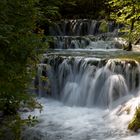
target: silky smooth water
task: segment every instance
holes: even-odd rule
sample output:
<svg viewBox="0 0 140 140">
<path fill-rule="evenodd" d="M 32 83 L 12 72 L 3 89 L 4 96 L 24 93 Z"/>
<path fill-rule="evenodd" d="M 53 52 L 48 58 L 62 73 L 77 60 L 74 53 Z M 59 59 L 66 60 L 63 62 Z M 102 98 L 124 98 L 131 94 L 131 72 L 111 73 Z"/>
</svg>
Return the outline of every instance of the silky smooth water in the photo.
<svg viewBox="0 0 140 140">
<path fill-rule="evenodd" d="M 128 131 L 127 127 L 135 112 L 136 107 L 140 106 L 140 64 L 134 60 L 116 59 L 117 56 L 130 54 L 132 52 L 127 52 L 122 50 L 123 45 L 127 43 L 123 39 L 114 37 L 118 36 L 118 25 L 112 22 L 107 23 L 108 30 L 106 33 L 102 33 L 99 28 L 101 23 L 93 20 L 64 20 L 49 28 L 50 35 L 53 35 L 54 43 L 51 47 L 54 49 L 49 49 L 43 56 L 41 63 L 38 66 L 37 74 L 34 80 L 35 89 L 33 92 L 38 95 L 37 99 L 43 106 L 43 110 L 40 114 L 39 109 L 32 112 L 23 113 L 21 117 L 26 118 L 31 114 L 38 117 L 39 123 L 33 127 L 27 127 L 21 136 L 23 140 L 140 140 L 140 135 L 132 132 Z"/>
<path fill-rule="evenodd" d="M 23 134 L 23 140 L 119 140 L 138 140 L 140 137 L 138 134 L 128 131 L 127 127 L 135 112 L 136 107 L 140 104 L 140 95 L 139 91 L 140 71 L 139 63 L 137 61 L 131 60 L 110 59 L 105 63 L 99 58 L 89 58 L 75 57 L 71 62 L 71 57 L 66 57 L 61 60 L 60 56 L 55 58 L 49 58 L 49 62 L 40 64 L 38 68 L 38 77 L 41 73 L 41 75 L 49 74 L 50 78 L 52 95 L 46 98 L 41 97 L 49 93 L 43 89 L 44 86 L 47 87 L 48 82 L 41 82 L 41 79 L 39 79 L 39 85 L 38 93 L 41 98 L 38 98 L 38 102 L 40 102 L 43 106 L 43 110 L 41 113 L 37 110 L 23 114 L 24 118 L 28 117 L 29 114 L 33 115 L 38 116 L 39 123 L 36 126 L 26 129 Z"/>
</svg>

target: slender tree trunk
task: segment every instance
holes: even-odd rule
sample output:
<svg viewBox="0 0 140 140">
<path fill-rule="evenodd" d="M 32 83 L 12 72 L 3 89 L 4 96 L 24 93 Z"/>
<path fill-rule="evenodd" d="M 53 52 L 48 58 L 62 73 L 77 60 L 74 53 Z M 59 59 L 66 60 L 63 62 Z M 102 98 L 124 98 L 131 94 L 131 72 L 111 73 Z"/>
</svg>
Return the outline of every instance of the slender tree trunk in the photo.
<svg viewBox="0 0 140 140">
<path fill-rule="evenodd" d="M 134 25 L 135 21 L 136 20 L 132 19 L 131 24 L 129 37 L 129 42 L 127 51 L 131 51 L 132 49 L 132 41 L 131 37 L 133 29 L 134 29 Z"/>
<path fill-rule="evenodd" d="M 132 51 L 132 44 L 130 40 L 129 42 L 127 51 Z"/>
<path fill-rule="evenodd" d="M 131 21 L 130 31 L 129 36 L 129 42 L 128 47 L 128 51 L 131 51 L 132 49 L 132 34 L 134 27 L 135 20 L 134 17 Z M 131 15 L 132 13 L 132 17 L 134 15 L 135 11 L 134 1 L 132 0 L 133 4 L 132 11 Z"/>
</svg>

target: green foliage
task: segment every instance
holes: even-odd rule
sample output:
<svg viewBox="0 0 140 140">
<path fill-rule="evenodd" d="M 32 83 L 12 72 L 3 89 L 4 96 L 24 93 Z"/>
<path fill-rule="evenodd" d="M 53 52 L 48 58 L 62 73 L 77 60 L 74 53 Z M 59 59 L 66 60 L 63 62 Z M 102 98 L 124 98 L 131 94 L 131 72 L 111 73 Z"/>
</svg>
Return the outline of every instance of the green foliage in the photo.
<svg viewBox="0 0 140 140">
<path fill-rule="evenodd" d="M 76 0 L 61 0 L 61 4 L 60 9 L 59 11 L 62 16 L 62 18 L 65 17 L 63 18 L 67 17 L 66 18 L 70 16 L 74 17 L 75 13 L 75 9 L 77 5 L 76 2 Z"/>
<path fill-rule="evenodd" d="M 39 11 L 39 17 L 37 21 L 39 28 L 43 29 L 45 33 L 45 35 L 48 35 L 49 26 L 53 24 L 56 21 L 63 19 L 70 19 L 79 18 L 100 19 L 108 19 L 110 12 L 108 1 L 108 0 L 70 0 L 39 0 L 39 3 L 37 4 Z"/>
<path fill-rule="evenodd" d="M 21 140 L 21 134 L 23 130 L 24 127 L 28 125 L 29 127 L 33 127 L 36 123 L 38 123 L 37 117 L 35 116 L 33 116 L 29 115 L 27 119 L 22 119 L 19 115 L 16 115 L 12 116 L 8 116 L 5 118 L 3 120 L 1 124 L 0 135 L 0 139 L 11 140 Z"/>
<path fill-rule="evenodd" d="M 89 1 L 85 0 L 62 0 L 62 6 L 60 8 L 60 12 L 63 17 L 70 18 L 94 18 L 92 19 L 100 18 L 104 18 L 109 15 L 108 10 L 108 5 L 107 1 L 109 0 L 87 0 Z"/>
<path fill-rule="evenodd" d="M 120 54 L 117 58 L 121 59 L 122 60 L 131 60 L 129 61 L 133 60 L 132 61 L 136 60 L 136 61 L 140 62 L 140 57 L 139 53 L 133 54 L 135 53 L 131 54 Z"/>
<path fill-rule="evenodd" d="M 44 24 L 49 24 L 53 21 L 58 20 L 62 18 L 94 18 L 92 19 L 101 18 L 105 18 L 109 16 L 109 7 L 107 2 L 108 0 L 72 0 L 39 0 L 39 4 L 38 4 L 40 12 L 40 18 L 38 22 L 39 25 L 44 26 Z"/>
<path fill-rule="evenodd" d="M 103 33 L 108 31 L 108 23 L 104 20 L 103 20 L 100 25 L 99 30 L 99 31 Z"/>
<path fill-rule="evenodd" d="M 30 98 L 27 100 L 26 100 L 20 104 L 21 108 L 21 112 L 23 109 L 23 113 L 25 108 L 25 111 L 27 109 L 31 110 L 31 111 L 35 109 L 35 108 L 40 110 L 40 112 L 41 112 L 43 108 L 41 104 L 37 102 L 37 100 L 30 95 Z"/>
<path fill-rule="evenodd" d="M 10 103 L 15 104 L 16 107 L 20 102 L 20 98 L 22 101 L 26 92 L 28 79 L 27 75 L 27 67 L 29 59 L 32 59 L 35 50 L 38 46 L 41 39 L 41 37 L 36 35 L 32 33 L 35 27 L 35 19 L 37 15 L 37 10 L 34 6 L 35 1 L 31 0 L 25 0 L 21 2 L 14 0 L 5 0 L 0 2 L 1 11 L 0 12 L 0 33 L 1 39 L 0 44 L 1 48 L 0 55 L 0 87 L 0 97 L 1 101 L 0 106 L 0 110 L 3 110 L 4 106 L 8 107 L 6 105 Z"/>
<path fill-rule="evenodd" d="M 139 107 L 135 109 L 137 110 L 136 111 L 133 118 L 130 122 L 128 126 L 128 129 L 133 131 L 136 132 L 137 132 L 138 129 L 140 129 L 140 107 Z"/>
<path fill-rule="evenodd" d="M 59 12 L 59 7 L 60 7 L 62 3 L 61 0 L 39 0 L 39 4 L 38 2 L 37 6 L 39 10 L 40 15 L 39 16 L 37 20 L 37 24 L 41 27 L 46 28 L 43 26 L 46 26 L 46 24 L 51 24 L 51 22 L 55 20 L 60 19 L 61 16 Z"/>
<path fill-rule="evenodd" d="M 132 42 L 136 40 L 140 35 L 140 0 L 110 0 L 109 3 L 112 11 L 111 18 L 114 19 L 119 23 L 123 23 L 125 26 L 125 28 L 121 31 L 126 32 L 127 32 L 127 37 L 130 43 L 131 42 Z"/>
<path fill-rule="evenodd" d="M 36 67 L 38 51 L 42 46 L 42 42 L 43 32 L 40 32 L 36 34 L 34 33 L 36 29 L 36 22 L 40 13 L 36 6 L 38 1 L 36 0 L 21 0 L 23 1 L 15 0 L 2 0 L 0 3 L 0 117 L 3 120 L 0 122 L 1 128 L 3 134 L 8 130 L 12 130 L 15 134 L 16 138 L 13 140 L 19 140 L 20 131 L 23 124 L 21 119 L 18 113 L 20 108 L 23 107 L 24 102 L 24 107 L 26 106 L 29 108 L 40 107 L 28 94 L 28 86 L 32 79 L 33 75 L 31 74 L 32 70 Z"/>
</svg>

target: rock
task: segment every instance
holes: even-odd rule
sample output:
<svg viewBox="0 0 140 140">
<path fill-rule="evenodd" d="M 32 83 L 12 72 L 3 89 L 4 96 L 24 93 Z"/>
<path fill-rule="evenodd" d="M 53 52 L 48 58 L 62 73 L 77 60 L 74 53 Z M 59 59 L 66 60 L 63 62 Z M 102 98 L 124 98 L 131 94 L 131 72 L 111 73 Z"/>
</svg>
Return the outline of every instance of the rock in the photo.
<svg viewBox="0 0 140 140">
<path fill-rule="evenodd" d="M 128 129 L 134 131 L 135 132 L 139 131 L 137 130 L 140 129 L 140 107 L 139 107 L 135 109 L 137 110 L 136 111 L 133 118 L 130 122 L 128 126 Z"/>
</svg>

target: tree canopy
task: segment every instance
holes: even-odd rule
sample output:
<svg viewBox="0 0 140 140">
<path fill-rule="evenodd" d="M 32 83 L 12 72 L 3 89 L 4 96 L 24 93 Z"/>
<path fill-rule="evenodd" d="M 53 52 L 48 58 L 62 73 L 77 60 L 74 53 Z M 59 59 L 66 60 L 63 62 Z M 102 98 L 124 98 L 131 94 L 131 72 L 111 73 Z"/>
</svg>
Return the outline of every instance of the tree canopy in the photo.
<svg viewBox="0 0 140 140">
<path fill-rule="evenodd" d="M 18 111 L 21 106 L 21 103 L 24 103 L 30 101 L 31 99 L 27 91 L 29 83 L 32 77 L 30 74 L 31 68 L 34 65 L 35 61 L 35 57 L 36 51 L 41 44 L 41 40 L 42 36 L 41 34 L 35 34 L 34 32 L 36 28 L 36 23 L 39 13 L 37 6 L 36 8 L 37 1 L 35 0 L 21 0 L 23 1 L 15 0 L 3 0 L 1 1 L 0 2 L 0 119 L 2 116 L 2 121 L 0 122 L 1 126 L 8 127 L 11 125 L 11 129 L 14 130 L 18 123 L 18 129 L 20 126 L 18 122 L 19 122 L 17 118 L 18 114 Z M 5 116 L 11 116 L 10 122 L 5 124 L 5 120 L 7 117 Z M 3 132 L 1 133 L 3 127 L 1 127 L 0 135 L 1 138 L 1 134 L 5 134 Z M 14 140 L 18 139 L 19 140 L 20 138 L 15 135 Z M 19 131 L 20 131 L 20 129 L 16 130 Z M 13 125 L 10 124 L 12 123 Z"/>
<path fill-rule="evenodd" d="M 111 8 L 110 10 L 112 11 L 111 16 L 112 19 L 116 20 L 116 22 L 123 23 L 125 28 L 124 32 L 127 32 L 127 37 L 129 40 L 129 42 L 134 42 L 140 35 L 140 0 L 113 0 L 109 1 L 109 3 Z M 129 48 L 130 50 L 132 49 L 130 48 Z"/>
</svg>

